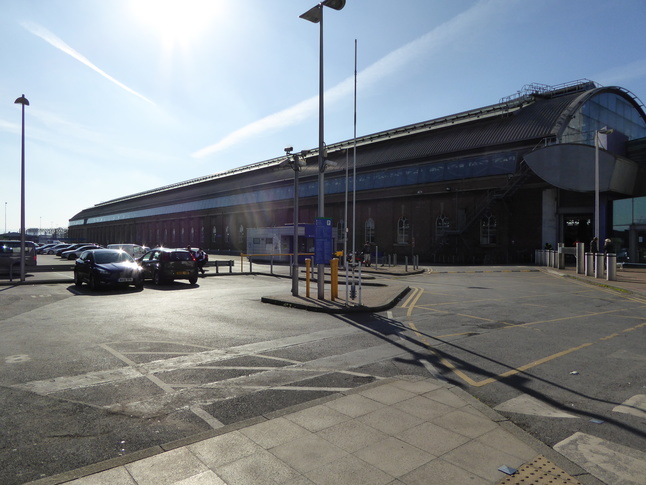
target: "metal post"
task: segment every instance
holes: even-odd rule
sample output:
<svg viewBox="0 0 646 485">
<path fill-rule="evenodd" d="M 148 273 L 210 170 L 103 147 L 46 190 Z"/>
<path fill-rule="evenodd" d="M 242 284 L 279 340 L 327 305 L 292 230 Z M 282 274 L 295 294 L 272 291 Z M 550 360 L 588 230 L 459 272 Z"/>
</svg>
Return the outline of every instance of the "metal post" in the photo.
<svg viewBox="0 0 646 485">
<path fill-rule="evenodd" d="M 25 217 L 25 106 L 29 106 L 29 102 L 25 97 L 23 93 L 22 96 L 15 100 L 15 104 L 21 104 L 22 118 L 21 147 L 21 227 L 20 268 L 20 281 L 25 282 L 25 242 L 26 238 Z"/>
<path fill-rule="evenodd" d="M 585 275 L 588 276 L 594 276 L 594 253 L 585 253 Z"/>
<path fill-rule="evenodd" d="M 585 256 L 584 243 L 578 242 L 576 245 L 576 274 L 584 274 L 585 270 Z"/>
<path fill-rule="evenodd" d="M 604 274 L 604 254 L 602 253 L 596 253 L 595 258 L 595 270 L 594 274 L 595 278 L 602 278 Z"/>
<path fill-rule="evenodd" d="M 293 253 L 292 276 L 292 296 L 298 296 L 299 290 L 298 286 L 299 278 L 299 272 L 298 251 L 299 247 L 298 242 L 298 230 L 299 208 L 299 172 L 300 168 L 298 159 L 296 157 L 293 159 L 294 179 L 294 206 L 293 210 L 294 214 L 293 222 L 294 226 L 293 231 Z"/>
<path fill-rule="evenodd" d="M 616 259 L 616 253 L 609 253 L 606 255 L 607 273 L 607 281 L 616 281 L 617 278 L 616 273 L 616 268 L 617 264 Z"/>
</svg>

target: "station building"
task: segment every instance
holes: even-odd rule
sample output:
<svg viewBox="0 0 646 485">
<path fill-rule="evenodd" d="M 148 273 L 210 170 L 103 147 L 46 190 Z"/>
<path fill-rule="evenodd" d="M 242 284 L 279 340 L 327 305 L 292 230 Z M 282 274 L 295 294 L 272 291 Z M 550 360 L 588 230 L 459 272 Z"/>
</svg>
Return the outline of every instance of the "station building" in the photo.
<svg viewBox="0 0 646 485">
<path fill-rule="evenodd" d="M 594 233 L 596 193 L 599 197 L 600 239 L 611 238 L 616 252 L 624 250 L 633 262 L 646 262 L 646 116 L 644 106 L 637 97 L 622 87 L 604 87 L 586 79 L 557 86 L 532 84 L 492 105 L 327 145 L 324 178 L 324 216 L 330 218 L 336 234 L 336 249 L 342 249 L 345 224 L 359 249 L 367 240 L 383 254 L 418 255 L 423 262 L 463 264 L 531 263 L 535 249 L 559 243 L 589 242 Z M 293 224 L 294 173 L 284 156 L 96 204 L 73 216 L 69 222 L 69 238 L 101 243 L 136 243 L 149 246 L 200 246 L 212 252 L 233 253 L 246 252 L 248 229 L 279 227 Z M 299 223 L 313 223 L 317 215 L 319 177 L 318 148 L 298 152 L 305 163 L 298 175 L 299 199 Z M 301 242 L 300 253 L 310 250 Z"/>
</svg>

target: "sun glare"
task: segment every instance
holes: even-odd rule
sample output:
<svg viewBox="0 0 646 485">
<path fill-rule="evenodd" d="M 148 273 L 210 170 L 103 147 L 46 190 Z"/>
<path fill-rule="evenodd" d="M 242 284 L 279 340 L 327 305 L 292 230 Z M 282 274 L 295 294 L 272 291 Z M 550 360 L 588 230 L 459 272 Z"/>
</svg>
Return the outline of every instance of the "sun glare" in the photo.
<svg viewBox="0 0 646 485">
<path fill-rule="evenodd" d="M 135 17 L 141 22 L 142 28 L 154 32 L 161 40 L 165 47 L 172 48 L 176 46 L 187 47 L 201 35 L 212 25 L 217 15 L 221 13 L 224 3 L 218 0 L 131 0 L 129 4 Z"/>
</svg>

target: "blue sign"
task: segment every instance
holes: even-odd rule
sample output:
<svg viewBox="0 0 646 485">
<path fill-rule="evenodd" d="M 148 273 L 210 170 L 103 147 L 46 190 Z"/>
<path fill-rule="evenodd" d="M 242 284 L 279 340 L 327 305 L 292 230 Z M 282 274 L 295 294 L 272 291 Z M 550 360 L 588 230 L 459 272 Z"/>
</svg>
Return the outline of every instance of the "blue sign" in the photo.
<svg viewBox="0 0 646 485">
<path fill-rule="evenodd" d="M 316 232 L 315 239 L 315 259 L 314 264 L 318 265 L 321 264 L 328 264 L 332 257 L 333 249 L 332 224 L 332 218 L 315 218 L 315 228 Z"/>
</svg>

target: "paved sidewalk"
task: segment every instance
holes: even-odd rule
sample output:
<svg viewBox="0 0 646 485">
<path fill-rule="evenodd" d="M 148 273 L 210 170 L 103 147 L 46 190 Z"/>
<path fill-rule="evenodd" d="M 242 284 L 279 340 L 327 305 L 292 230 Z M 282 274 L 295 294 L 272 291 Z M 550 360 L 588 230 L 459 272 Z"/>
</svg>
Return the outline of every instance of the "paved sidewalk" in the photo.
<svg viewBox="0 0 646 485">
<path fill-rule="evenodd" d="M 506 483 L 600 484 L 596 479 L 545 445 L 529 436 L 507 420 L 457 387 L 432 379 L 404 376 L 385 380 L 190 438 L 149 449 L 30 483 L 36 485 L 69 483 L 76 485 L 135 485 L 277 484 L 294 485 L 317 484 L 371 485 L 488 484 Z"/>
</svg>

